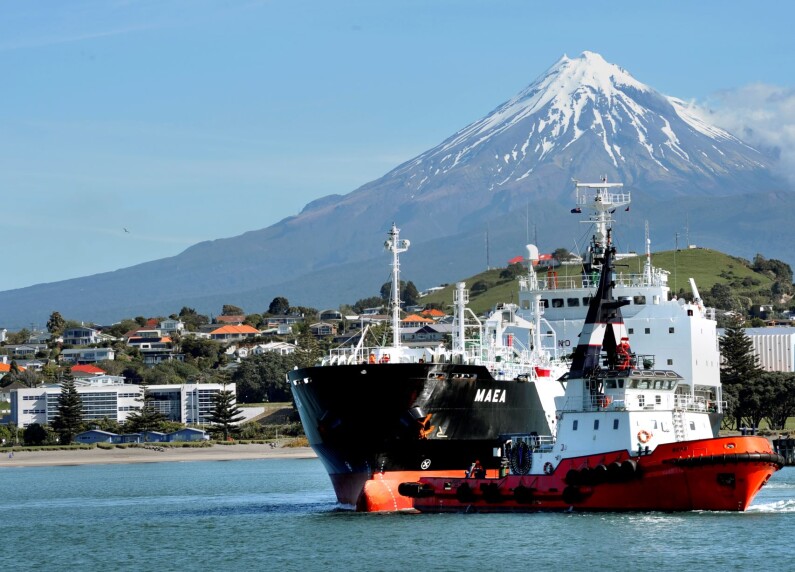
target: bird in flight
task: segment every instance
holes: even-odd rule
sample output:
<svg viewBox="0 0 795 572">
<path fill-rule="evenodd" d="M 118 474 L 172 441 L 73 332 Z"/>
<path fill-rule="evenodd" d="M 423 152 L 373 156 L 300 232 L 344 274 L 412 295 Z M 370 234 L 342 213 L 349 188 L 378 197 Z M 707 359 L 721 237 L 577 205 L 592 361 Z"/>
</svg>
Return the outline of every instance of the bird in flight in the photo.
<svg viewBox="0 0 795 572">
<path fill-rule="evenodd" d="M 125 226 L 123 229 L 125 233 L 129 233 L 130 232 Z"/>
</svg>

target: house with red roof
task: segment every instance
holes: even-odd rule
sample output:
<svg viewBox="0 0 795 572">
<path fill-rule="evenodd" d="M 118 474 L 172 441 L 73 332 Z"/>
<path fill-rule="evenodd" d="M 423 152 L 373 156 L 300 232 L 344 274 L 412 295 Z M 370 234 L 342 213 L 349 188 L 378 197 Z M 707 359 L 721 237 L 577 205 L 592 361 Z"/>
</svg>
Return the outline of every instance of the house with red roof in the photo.
<svg viewBox="0 0 795 572">
<path fill-rule="evenodd" d="M 260 331 L 249 325 L 226 325 L 213 330 L 209 333 L 210 339 L 218 341 L 238 341 L 254 337 L 260 335 Z"/>
<path fill-rule="evenodd" d="M 106 374 L 105 370 L 102 369 L 94 365 L 88 364 L 79 364 L 71 367 L 71 371 L 74 377 L 91 377 Z"/>
</svg>

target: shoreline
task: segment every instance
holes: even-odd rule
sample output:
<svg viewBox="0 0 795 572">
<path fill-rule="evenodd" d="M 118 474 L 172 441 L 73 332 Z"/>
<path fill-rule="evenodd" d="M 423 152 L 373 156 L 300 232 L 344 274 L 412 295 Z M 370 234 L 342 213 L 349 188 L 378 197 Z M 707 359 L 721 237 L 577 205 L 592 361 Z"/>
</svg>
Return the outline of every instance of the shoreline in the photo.
<svg viewBox="0 0 795 572">
<path fill-rule="evenodd" d="M 136 447 L 123 449 L 102 449 L 98 448 L 69 450 L 37 451 L 14 451 L 12 458 L 4 450 L 0 459 L 0 468 L 97 465 L 104 464 L 124 464 L 173 462 L 253 460 L 258 459 L 304 459 L 317 458 L 311 447 L 272 447 L 268 444 L 237 444 L 235 445 L 216 445 L 201 448 L 183 447 L 165 448 L 161 451 Z"/>
</svg>

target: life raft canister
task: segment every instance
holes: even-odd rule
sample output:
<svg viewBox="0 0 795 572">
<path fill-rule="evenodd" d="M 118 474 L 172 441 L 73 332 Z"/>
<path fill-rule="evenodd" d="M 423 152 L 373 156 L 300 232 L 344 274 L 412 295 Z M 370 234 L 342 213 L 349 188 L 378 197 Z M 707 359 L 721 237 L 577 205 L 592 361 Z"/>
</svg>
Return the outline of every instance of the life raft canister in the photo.
<svg viewBox="0 0 795 572">
<path fill-rule="evenodd" d="M 651 432 L 650 432 L 646 430 L 640 430 L 637 435 L 638 440 L 642 443 L 646 443 L 650 440 L 652 436 Z"/>
</svg>

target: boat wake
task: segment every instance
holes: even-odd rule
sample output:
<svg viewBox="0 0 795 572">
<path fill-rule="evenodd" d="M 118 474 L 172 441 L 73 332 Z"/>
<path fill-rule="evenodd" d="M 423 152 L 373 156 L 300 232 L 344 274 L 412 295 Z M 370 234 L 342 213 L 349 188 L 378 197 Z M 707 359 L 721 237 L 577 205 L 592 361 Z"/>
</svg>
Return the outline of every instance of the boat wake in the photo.
<svg viewBox="0 0 795 572">
<path fill-rule="evenodd" d="M 795 513 L 795 499 L 788 499 L 772 502 L 748 506 L 747 513 Z"/>
</svg>

